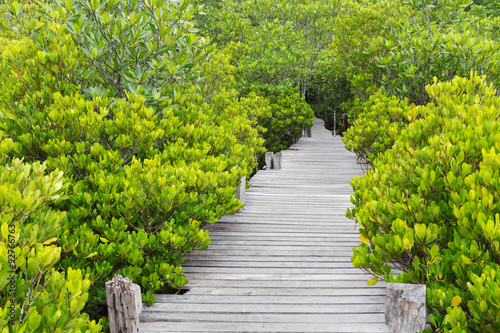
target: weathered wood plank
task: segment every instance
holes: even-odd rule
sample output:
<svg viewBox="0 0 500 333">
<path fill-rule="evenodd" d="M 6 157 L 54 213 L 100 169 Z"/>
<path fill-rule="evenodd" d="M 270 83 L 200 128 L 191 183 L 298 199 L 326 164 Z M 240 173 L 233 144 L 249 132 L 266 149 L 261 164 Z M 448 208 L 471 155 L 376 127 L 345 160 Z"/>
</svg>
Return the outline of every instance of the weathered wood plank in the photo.
<svg viewBox="0 0 500 333">
<path fill-rule="evenodd" d="M 247 313 L 296 313 L 350 313 L 379 313 L 383 314 L 385 311 L 385 304 L 322 304 L 318 305 L 314 304 L 254 304 L 242 303 L 226 304 L 190 302 L 192 303 L 155 303 L 154 309 L 146 310 L 143 312 L 162 312 L 181 311 L 207 313 L 218 312 Z"/>
<path fill-rule="evenodd" d="M 247 273 L 235 274 L 237 273 L 229 274 L 207 273 L 190 273 L 189 276 L 192 280 L 213 280 L 222 281 L 227 280 L 250 281 L 263 281 L 267 282 L 274 281 L 327 281 L 329 282 L 337 280 L 366 281 L 368 277 L 360 271 L 351 273 L 353 274 L 332 275 L 334 274 L 315 274 L 311 275 L 307 274 L 284 274 L 280 273 L 270 274 L 257 274 Z"/>
<path fill-rule="evenodd" d="M 235 262 L 246 262 L 244 261 L 253 262 L 295 262 L 299 261 L 306 262 L 351 262 L 349 257 L 345 257 L 340 256 L 336 257 L 332 256 L 325 257 L 311 256 L 305 255 L 301 256 L 297 256 L 293 258 L 286 258 L 274 256 L 264 256 L 242 257 L 228 253 L 221 255 L 209 254 L 203 255 L 199 255 L 196 253 L 194 253 L 188 257 L 186 262 L 193 260 L 220 261 Z"/>
<path fill-rule="evenodd" d="M 361 316 L 357 314 L 302 314 L 298 316 L 295 314 L 283 314 L 247 313 L 243 314 L 233 313 L 212 313 L 208 316 L 200 317 L 200 313 L 192 312 L 164 312 L 160 313 L 152 312 L 150 313 L 145 313 L 141 319 L 145 322 L 161 321 L 166 320 L 176 322 L 188 321 L 193 322 L 234 322 L 256 323 L 260 322 L 273 323 L 311 323 L 315 322 L 324 323 L 350 323 L 355 322 L 368 324 L 380 322 L 383 318 L 383 314 L 378 313 L 372 314 L 364 314 Z"/>
<path fill-rule="evenodd" d="M 281 225 L 277 225 L 267 224 L 263 225 L 244 223 L 239 223 L 238 226 L 233 226 L 229 223 L 225 225 L 220 225 L 217 229 L 218 232 L 225 231 L 230 231 L 235 230 L 240 231 L 257 232 L 265 228 L 267 230 L 270 232 L 292 232 L 296 233 L 311 232 L 320 232 L 322 230 L 331 234 L 341 231 L 348 233 L 358 233 L 352 226 L 334 225 L 326 226 L 307 225 L 307 230 L 304 230 L 304 226 L 289 224 Z"/>
<path fill-rule="evenodd" d="M 304 237 L 298 236 L 296 237 L 281 237 L 273 239 L 276 245 L 294 245 L 295 243 L 305 245 L 317 245 L 322 248 L 329 246 L 334 246 L 338 244 L 348 244 L 349 248 L 355 246 L 356 239 L 345 238 L 341 239 L 308 239 Z M 212 238 L 213 243 L 220 241 L 225 243 L 230 244 L 234 242 L 253 244 L 261 245 L 265 245 L 266 241 L 272 240 L 267 237 L 258 238 L 258 237 L 230 236 L 220 236 Z M 328 252 L 326 256 L 330 255 L 332 254 Z M 197 255 L 197 253 L 193 253 L 192 255 Z"/>
<path fill-rule="evenodd" d="M 255 236 L 259 237 L 265 235 L 271 237 L 290 236 L 288 237 L 301 236 L 311 238 L 323 238 L 329 236 L 340 238 L 350 238 L 357 237 L 359 240 L 359 235 L 356 230 L 348 233 L 341 233 L 343 234 L 331 232 L 327 233 L 311 233 L 306 230 L 303 232 L 294 233 L 288 232 L 277 233 L 271 232 L 266 233 L 264 229 L 259 232 L 255 231 L 256 232 L 251 232 L 245 233 L 245 236 Z M 221 235 L 228 236 L 233 235 L 237 236 L 242 234 L 238 232 L 228 231 L 211 231 L 211 235 Z"/>
<path fill-rule="evenodd" d="M 158 322 L 148 323 L 147 328 L 147 332 L 155 333 L 158 332 L 180 332 L 184 333 L 195 332 L 283 332 L 300 332 L 304 333 L 313 332 L 346 333 L 356 332 L 359 333 L 378 333 L 387 332 L 385 324 L 371 323 L 368 325 L 365 323 L 342 323 L 338 324 L 332 323 L 270 323 L 262 321 L 254 323 L 243 323 L 239 324 L 232 322 L 228 323 L 212 322 L 169 322 L 167 326 L 162 322 Z"/>
<path fill-rule="evenodd" d="M 218 295 L 186 295 L 161 295 L 164 297 L 157 297 L 158 303 L 192 303 L 229 304 L 240 304 L 244 301 L 244 304 L 286 304 L 291 305 L 314 304 L 314 306 L 321 305 L 346 304 L 375 304 L 379 303 L 380 299 L 379 295 L 375 296 L 362 295 L 362 296 L 357 295 L 337 296 L 313 296 L 309 295 L 295 296 L 289 296 L 281 295 L 279 298 L 274 295 L 256 296 L 226 295 L 222 296 Z"/>
<path fill-rule="evenodd" d="M 366 286 L 366 278 L 362 280 L 355 280 L 350 277 L 345 277 L 344 280 L 311 281 L 295 280 L 275 280 L 271 281 L 253 280 L 201 280 L 191 279 L 186 286 L 187 288 L 196 287 L 233 288 L 240 287 L 245 288 L 249 287 L 256 288 L 287 288 L 291 289 L 295 288 L 312 289 L 319 289 L 326 288 L 324 289 L 337 288 L 370 288 Z"/>
<path fill-rule="evenodd" d="M 190 273 L 186 276 L 191 276 L 195 273 L 201 273 L 222 274 L 226 275 L 233 274 L 249 274 L 250 272 L 253 274 L 304 274 L 327 275 L 338 275 L 342 276 L 347 275 L 360 274 L 359 269 L 353 268 L 342 268 L 338 267 L 334 268 L 302 268 L 281 267 L 277 268 L 237 267 L 193 267 L 189 266 L 184 269 L 184 273 Z"/>
<path fill-rule="evenodd" d="M 321 262 L 310 261 L 306 262 L 302 261 L 284 262 L 285 261 L 277 262 L 272 262 L 266 261 L 262 262 L 256 261 L 231 261 L 224 259 L 220 260 L 192 260 L 188 261 L 183 265 L 186 267 L 197 267 L 201 268 L 205 267 L 209 267 L 213 268 L 222 267 L 228 268 L 233 267 L 265 268 L 305 268 L 325 269 L 340 268 L 352 268 L 352 265 L 350 261 L 332 262 L 333 261 Z"/>
<path fill-rule="evenodd" d="M 223 246 L 222 245 L 214 246 L 211 250 L 212 253 L 219 253 L 230 252 L 234 255 L 239 255 L 247 257 L 250 256 L 271 255 L 280 256 L 295 256 L 299 255 L 322 256 L 325 251 L 332 251 L 328 255 L 340 256 L 338 255 L 352 256 L 353 252 L 350 247 L 336 247 L 334 248 L 330 246 L 321 247 L 320 243 L 316 250 L 308 248 L 308 246 L 288 246 L 281 248 L 278 246 L 252 246 L 248 245 L 238 246 L 233 245 Z"/>
<path fill-rule="evenodd" d="M 249 288 L 243 287 L 239 288 L 235 287 L 213 288 L 194 287 L 189 290 L 189 295 L 226 295 L 265 296 L 345 296 L 356 295 L 361 296 L 365 295 L 372 296 L 386 296 L 386 288 L 373 286 L 369 288 L 299 288 Z M 156 295 L 157 300 L 159 301 L 163 298 L 176 297 L 176 295 Z"/>
</svg>

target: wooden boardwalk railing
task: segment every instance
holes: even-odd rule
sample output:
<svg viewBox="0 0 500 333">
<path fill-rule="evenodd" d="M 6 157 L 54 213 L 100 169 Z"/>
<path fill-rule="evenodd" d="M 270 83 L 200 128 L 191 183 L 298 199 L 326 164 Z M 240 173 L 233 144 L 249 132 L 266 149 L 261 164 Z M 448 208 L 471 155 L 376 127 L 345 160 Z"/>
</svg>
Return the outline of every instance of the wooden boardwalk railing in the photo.
<svg viewBox="0 0 500 333">
<path fill-rule="evenodd" d="M 343 217 L 350 204 L 350 178 L 363 174 L 353 154 L 346 151 L 340 137 L 335 137 L 323 127 L 323 121 L 316 119 L 311 138 L 303 138 L 283 154 L 281 170 L 260 170 L 251 180 L 252 188 L 246 192 L 247 203 L 242 213 L 223 217 L 221 221 L 210 227 L 212 243 L 206 251 L 190 254 L 184 268 L 190 281 L 185 287 L 190 291 L 183 295 L 156 295 L 158 302 L 151 307 L 145 307 L 140 318 L 140 332 L 151 332 L 389 332 L 384 320 L 385 283 L 367 286 L 368 276 L 351 264 L 352 248 L 361 242 L 353 221 Z"/>
</svg>

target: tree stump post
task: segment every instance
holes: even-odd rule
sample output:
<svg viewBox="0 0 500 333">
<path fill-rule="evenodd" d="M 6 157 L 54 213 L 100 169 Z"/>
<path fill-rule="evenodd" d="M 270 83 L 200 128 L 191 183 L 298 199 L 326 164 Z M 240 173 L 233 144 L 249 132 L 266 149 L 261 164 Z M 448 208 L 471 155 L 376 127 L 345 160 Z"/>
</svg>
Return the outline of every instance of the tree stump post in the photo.
<svg viewBox="0 0 500 333">
<path fill-rule="evenodd" d="M 343 119 L 343 124 L 342 133 L 345 133 L 347 131 L 348 127 L 348 114 L 344 114 L 342 115 Z"/>
<path fill-rule="evenodd" d="M 281 168 L 282 154 L 283 153 L 279 152 L 275 154 L 273 160 L 273 169 L 280 170 Z"/>
<path fill-rule="evenodd" d="M 333 131 L 332 133 L 335 137 L 337 134 L 337 111 L 335 107 L 334 108 L 334 120 Z"/>
<path fill-rule="evenodd" d="M 237 194 L 236 192 L 237 199 L 244 203 L 245 203 L 246 185 L 246 176 L 244 176 L 240 178 L 240 184 L 237 189 Z M 243 208 L 241 208 L 236 211 L 238 213 L 243 211 Z"/>
<path fill-rule="evenodd" d="M 140 287 L 137 285 L 132 283 L 128 278 L 124 278 L 119 275 L 115 275 L 112 280 L 105 283 L 106 295 L 106 301 L 108 309 L 110 330 L 111 333 L 135 333 L 139 332 L 139 316 L 142 311 L 142 304 Z"/>
<path fill-rule="evenodd" d="M 421 284 L 388 283 L 386 291 L 386 308 L 385 321 L 389 328 L 389 333 L 411 333 L 420 332 L 426 328 L 427 319 L 426 306 L 426 285 Z"/>
<path fill-rule="evenodd" d="M 265 158 L 266 170 L 269 170 L 273 168 L 273 163 L 274 153 L 272 152 L 266 152 L 265 154 Z"/>
</svg>

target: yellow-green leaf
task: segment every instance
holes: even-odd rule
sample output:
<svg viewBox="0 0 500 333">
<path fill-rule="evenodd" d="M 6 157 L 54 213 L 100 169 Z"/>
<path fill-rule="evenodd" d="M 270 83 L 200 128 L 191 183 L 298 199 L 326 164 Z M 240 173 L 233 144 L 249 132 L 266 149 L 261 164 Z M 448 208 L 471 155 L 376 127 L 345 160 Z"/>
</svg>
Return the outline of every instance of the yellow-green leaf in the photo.
<svg viewBox="0 0 500 333">
<path fill-rule="evenodd" d="M 8 241 L 9 232 L 8 229 L 8 225 L 7 223 L 3 223 L 1 226 L 1 232 L 2 236 L 7 244 Z"/>
<path fill-rule="evenodd" d="M 364 235 L 360 234 L 359 236 L 362 242 L 366 244 L 369 244 L 369 241 Z"/>
<path fill-rule="evenodd" d="M 53 243 L 57 241 L 57 238 L 55 237 L 53 238 L 52 238 L 48 240 L 41 244 L 45 245 L 48 245 Z"/>
<path fill-rule="evenodd" d="M 375 285 L 378 281 L 379 278 L 375 276 L 371 278 L 367 281 L 367 285 L 371 285 L 369 286 Z"/>
<path fill-rule="evenodd" d="M 463 255 L 460 257 L 462 257 L 462 261 L 466 264 L 472 264 L 472 263 L 471 259 Z"/>
<path fill-rule="evenodd" d="M 87 258 L 91 258 L 97 255 L 99 253 L 96 252 L 94 252 L 85 257 Z"/>
<path fill-rule="evenodd" d="M 457 295 L 458 296 L 453 297 L 450 304 L 453 307 L 458 306 L 461 302 L 462 301 L 461 297 Z"/>
</svg>

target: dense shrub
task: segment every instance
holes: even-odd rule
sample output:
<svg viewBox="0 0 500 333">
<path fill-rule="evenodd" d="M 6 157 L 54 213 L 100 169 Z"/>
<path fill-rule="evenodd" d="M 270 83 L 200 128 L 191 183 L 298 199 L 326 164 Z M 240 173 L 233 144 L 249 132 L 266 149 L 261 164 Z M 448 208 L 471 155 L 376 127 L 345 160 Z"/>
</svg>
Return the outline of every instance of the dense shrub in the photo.
<svg viewBox="0 0 500 333">
<path fill-rule="evenodd" d="M 231 53 L 237 62 L 242 81 L 242 87 L 260 83 L 265 84 L 293 84 L 300 95 L 305 95 L 312 70 L 318 58 L 320 51 L 330 43 L 333 37 L 333 26 L 330 21 L 338 14 L 341 2 L 337 0 L 319 1 L 308 1 L 302 0 L 284 1 L 254 0 L 248 1 L 230 0 L 223 3 L 216 1 L 202 2 L 208 4 L 204 10 L 213 17 L 206 20 L 204 15 L 199 21 L 202 30 L 212 34 L 214 38 L 224 43 L 227 52 Z"/>
<path fill-rule="evenodd" d="M 377 78 L 375 86 L 384 88 L 387 94 L 402 97 L 406 97 L 413 103 L 420 105 L 428 103 L 428 96 L 424 88 L 436 76 L 440 82 L 450 80 L 456 76 L 468 76 L 471 71 L 476 71 L 481 75 L 486 74 L 493 83 L 498 84 L 500 79 L 498 68 L 500 57 L 499 44 L 491 41 L 484 37 L 484 26 L 476 24 L 472 18 L 464 12 L 463 8 L 467 1 L 457 0 L 441 0 L 433 2 L 422 0 L 411 2 L 409 6 L 400 8 L 398 19 L 391 19 L 386 26 L 388 33 L 385 37 L 378 37 L 368 41 L 363 50 L 372 60 L 368 72 Z"/>
<path fill-rule="evenodd" d="M 20 66 L 22 82 L 16 74 L 7 75 L 0 105 L 9 117 L 3 119 L 2 130 L 20 146 L 16 155 L 32 160 L 46 160 L 49 170 L 60 169 L 67 175 L 69 200 L 60 203 L 59 207 L 69 213 L 61 240 L 64 257 L 60 263 L 64 267 L 83 268 L 92 280 L 91 303 L 102 303 L 104 296 L 103 283 L 118 272 L 140 283 L 148 295 L 169 285 L 177 287 L 187 282 L 181 273 L 182 254 L 208 246 L 208 232 L 199 229 L 206 223 L 212 223 L 226 213 L 242 206 L 234 197 L 238 178 L 254 166 L 254 157 L 262 143 L 257 137 L 257 131 L 248 116 L 244 102 L 238 103 L 235 95 L 221 94 L 214 97 L 211 105 L 192 106 L 174 111 L 163 111 L 161 117 L 145 105 L 144 97 L 130 93 L 128 99 L 116 99 L 108 109 L 109 100 L 96 98 L 89 102 L 59 83 L 48 73 L 38 67 Z M 26 58 L 33 49 L 14 51 L 8 62 L 30 63 Z M 36 84 L 39 77 L 46 82 L 53 82 L 54 86 Z M 66 91 L 66 96 L 52 90 Z M 31 86 L 32 91 L 25 88 L 22 83 Z M 48 68 L 53 66 L 46 60 Z"/>
<path fill-rule="evenodd" d="M 78 57 L 74 57 L 75 67 L 68 78 L 72 83 L 80 85 L 84 92 L 94 97 L 115 96 L 125 98 L 125 90 L 145 96 L 148 106 L 163 108 L 180 104 L 196 92 L 196 84 L 200 74 L 200 64 L 209 56 L 213 49 L 204 38 L 195 34 L 196 30 L 191 20 L 198 9 L 192 6 L 189 1 L 175 2 L 160 0 L 150 3 L 136 0 L 123 2 L 113 0 L 91 3 L 76 1 L 52 1 L 47 5 L 45 22 L 28 21 L 22 18 L 22 7 L 15 2 L 9 7 L 12 20 L 16 22 L 13 29 L 31 39 L 44 52 L 49 52 L 50 38 L 58 38 L 63 32 L 70 35 L 79 52 Z"/>
<path fill-rule="evenodd" d="M 391 148 L 396 140 L 399 136 L 401 130 L 408 124 L 409 112 L 416 106 L 412 105 L 408 105 L 408 99 L 402 100 L 396 97 L 387 97 L 383 92 L 378 92 L 373 95 L 364 103 L 359 101 L 358 105 L 359 111 L 351 110 L 351 113 L 359 114 L 357 118 L 353 121 L 344 138 L 346 145 L 346 149 L 353 151 L 357 155 L 358 161 L 368 166 L 380 154 Z"/>
<path fill-rule="evenodd" d="M 325 59 L 318 68 L 319 71 L 324 67 L 333 69 L 328 71 L 336 74 L 334 75 L 340 77 L 344 76 L 349 80 L 351 84 L 352 93 L 356 96 L 360 97 L 363 101 L 369 97 L 370 93 L 374 91 L 374 87 L 377 87 L 379 79 L 369 68 L 374 58 L 363 49 L 371 39 L 378 38 L 387 39 L 388 30 L 384 27 L 390 20 L 397 16 L 398 1 L 346 1 L 337 17 L 333 26 L 335 33 L 335 37 L 332 42 L 325 51 Z"/>
<path fill-rule="evenodd" d="M 332 43 L 325 50 L 315 70 L 330 74 L 323 80 L 327 83 L 338 77 L 344 77 L 350 82 L 349 86 L 354 98 L 343 102 L 340 108 L 354 118 L 361 104 L 381 88 L 387 96 L 395 96 L 401 99 L 408 98 L 409 102 L 418 105 L 424 105 L 430 100 L 424 88 L 436 77 L 441 82 L 450 80 L 456 76 L 468 76 L 472 70 L 480 75 L 487 75 L 495 85 L 499 84 L 499 75 L 498 66 L 500 59 L 498 39 L 498 18 L 473 15 L 474 9 L 466 11 L 470 2 L 459 0 L 443 0 L 381 1 L 360 0 L 346 2 L 336 19 L 334 27 L 335 37 Z"/>
<path fill-rule="evenodd" d="M 8 325 L 12 332 L 101 332 L 101 326 L 89 320 L 87 314 L 80 314 L 89 295 L 87 291 L 91 283 L 88 275 L 83 276 L 81 270 L 76 270 L 70 267 L 66 272 L 56 268 L 61 256 L 61 247 L 55 244 L 60 243 L 60 227 L 66 223 L 66 212 L 50 208 L 50 204 L 65 199 L 65 187 L 63 183 L 63 174 L 57 170 L 49 174 L 45 173 L 46 165 L 38 162 L 31 164 L 23 163 L 18 159 L 8 163 L 2 156 L 14 147 L 11 141 L 2 137 L 0 144 L 0 223 L 1 227 L 0 244 L 0 304 L 0 326 L 3 332 L 9 332 Z"/>
<path fill-rule="evenodd" d="M 469 8 L 472 13 L 479 16 L 484 17 L 500 17 L 500 5 L 497 1 L 493 0 L 473 0 L 472 4 L 470 4 Z"/>
<path fill-rule="evenodd" d="M 314 113 L 303 97 L 291 87 L 268 85 L 261 85 L 250 89 L 250 96 L 256 94 L 265 98 L 268 106 L 267 112 L 261 112 L 258 121 L 263 131 L 262 135 L 265 141 L 265 146 L 268 151 L 278 152 L 286 149 L 298 140 L 302 135 L 302 130 L 313 125 Z"/>
<path fill-rule="evenodd" d="M 359 223 L 363 243 L 354 252 L 353 265 L 364 269 L 375 276 L 389 281 L 427 284 L 428 290 L 427 298 L 431 322 L 438 332 L 449 330 L 456 332 L 496 332 L 500 330 L 499 294 L 500 286 L 497 273 L 500 268 L 500 157 L 499 153 L 500 131 L 500 98 L 495 96 L 495 90 L 478 76 L 469 79 L 457 78 L 448 83 L 437 83 L 427 88 L 431 101 L 428 105 L 415 108 L 409 112 L 410 124 L 404 129 L 392 147 L 373 161 L 373 167 L 364 177 L 356 178 L 352 182 L 355 192 L 352 199 L 355 206 L 347 215 Z M 401 272 L 394 277 L 394 268 Z"/>
</svg>

